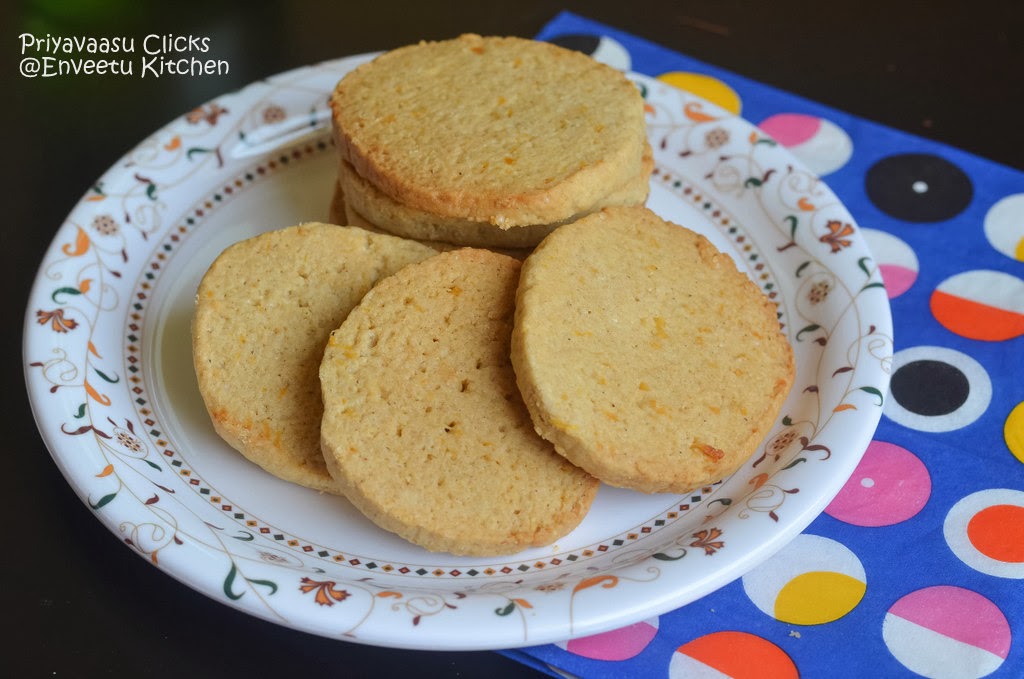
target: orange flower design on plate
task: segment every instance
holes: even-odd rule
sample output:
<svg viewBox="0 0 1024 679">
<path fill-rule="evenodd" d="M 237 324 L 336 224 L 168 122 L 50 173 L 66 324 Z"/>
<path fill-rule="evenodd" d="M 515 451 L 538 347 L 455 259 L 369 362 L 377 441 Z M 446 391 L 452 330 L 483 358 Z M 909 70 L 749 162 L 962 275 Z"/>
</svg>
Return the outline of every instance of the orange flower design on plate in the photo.
<svg viewBox="0 0 1024 679">
<path fill-rule="evenodd" d="M 215 103 L 211 103 L 204 106 L 198 107 L 186 114 L 185 118 L 188 123 L 193 125 L 205 121 L 212 126 L 216 124 L 220 115 L 228 112 L 228 110 Z"/>
<path fill-rule="evenodd" d="M 78 323 L 75 319 L 65 317 L 63 309 L 59 308 L 51 311 L 37 310 L 36 314 L 37 318 L 37 322 L 41 325 L 45 325 L 49 324 L 53 331 L 59 333 L 65 333 L 76 328 Z"/>
<path fill-rule="evenodd" d="M 851 224 L 842 222 L 838 220 L 829 220 L 826 225 L 829 232 L 819 238 L 821 242 L 831 245 L 831 252 L 836 253 L 846 247 L 848 247 L 853 243 L 848 238 L 854 234 L 854 228 Z"/>
<path fill-rule="evenodd" d="M 317 581 L 303 576 L 299 589 L 306 594 L 311 592 L 315 592 L 314 601 L 321 606 L 333 606 L 336 602 L 340 603 L 351 595 L 345 590 L 336 588 L 336 581 Z"/>
<path fill-rule="evenodd" d="M 724 541 L 718 540 L 722 534 L 722 530 L 718 528 L 703 529 L 692 535 L 695 539 L 690 545 L 692 547 L 698 547 L 703 549 L 706 555 L 710 556 L 714 554 L 725 545 Z"/>
</svg>

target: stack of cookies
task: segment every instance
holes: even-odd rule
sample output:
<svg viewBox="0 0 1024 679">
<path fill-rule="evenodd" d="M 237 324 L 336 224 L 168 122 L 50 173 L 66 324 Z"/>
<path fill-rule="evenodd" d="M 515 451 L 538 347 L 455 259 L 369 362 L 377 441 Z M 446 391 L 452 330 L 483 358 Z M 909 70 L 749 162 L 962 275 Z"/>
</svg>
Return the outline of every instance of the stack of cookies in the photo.
<svg viewBox="0 0 1024 679">
<path fill-rule="evenodd" d="M 331 218 L 335 223 L 356 225 L 418 240 L 476 247 L 521 250 L 531 248 L 556 227 L 607 206 L 644 204 L 654 159 L 646 136 L 642 96 L 623 74 L 582 54 L 547 43 L 517 38 L 464 35 L 452 40 L 421 43 L 393 50 L 352 71 L 339 82 L 331 98 L 334 138 L 338 156 L 338 177 Z"/>
<path fill-rule="evenodd" d="M 793 351 L 779 329 L 774 304 L 703 236 L 663 220 L 644 206 L 652 163 L 640 95 L 623 75 L 575 52 L 533 41 L 466 35 L 451 41 L 421 44 L 389 52 L 343 78 L 332 98 L 339 169 L 333 224 L 305 224 L 269 232 L 230 247 L 216 260 L 198 287 L 192 351 L 200 390 L 217 433 L 246 457 L 279 478 L 343 496 L 378 525 L 428 550 L 491 557 L 549 544 L 573 530 L 588 512 L 600 482 L 644 492 L 685 492 L 729 475 L 747 461 L 768 433 L 794 381 Z"/>
</svg>

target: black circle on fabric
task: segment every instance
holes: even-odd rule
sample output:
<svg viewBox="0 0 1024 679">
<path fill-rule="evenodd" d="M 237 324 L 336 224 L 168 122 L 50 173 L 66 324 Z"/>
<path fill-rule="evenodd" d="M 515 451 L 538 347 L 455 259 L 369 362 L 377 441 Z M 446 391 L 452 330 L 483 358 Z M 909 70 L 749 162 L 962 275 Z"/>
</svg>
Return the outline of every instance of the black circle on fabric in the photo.
<svg viewBox="0 0 1024 679">
<path fill-rule="evenodd" d="M 570 34 L 558 36 L 550 40 L 553 44 L 569 49 L 581 52 L 588 55 L 593 56 L 600 45 L 601 40 L 601 36 L 582 34 Z"/>
<path fill-rule="evenodd" d="M 924 416 L 940 416 L 950 414 L 959 408 L 967 401 L 970 391 L 970 383 L 965 374 L 958 368 L 945 362 L 936 360 L 917 360 L 906 364 L 897 369 L 891 377 L 890 389 L 892 397 L 906 410 Z"/>
<path fill-rule="evenodd" d="M 889 156 L 878 161 L 866 172 L 865 187 L 868 196 L 877 208 L 889 215 L 902 220 L 919 223 L 944 221 L 955 216 L 964 210 L 973 199 L 973 185 L 969 177 L 956 165 L 936 155 L 914 153 Z"/>
</svg>

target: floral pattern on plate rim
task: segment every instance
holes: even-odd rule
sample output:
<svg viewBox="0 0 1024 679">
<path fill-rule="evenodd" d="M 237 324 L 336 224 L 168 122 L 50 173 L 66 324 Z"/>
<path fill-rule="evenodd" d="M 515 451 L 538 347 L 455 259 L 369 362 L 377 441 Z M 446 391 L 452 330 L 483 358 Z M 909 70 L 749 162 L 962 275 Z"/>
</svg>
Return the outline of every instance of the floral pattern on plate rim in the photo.
<svg viewBox="0 0 1024 679">
<path fill-rule="evenodd" d="M 327 97 L 334 80 L 367 57 L 359 56 L 288 72 L 197 108 L 148 138 L 101 178 L 69 215 L 44 259 L 29 304 L 25 335 L 26 377 L 42 433 L 59 467 L 93 512 L 134 551 L 207 594 L 264 619 L 319 634 L 399 647 L 494 648 L 541 643 L 607 630 L 684 604 L 744 573 L 805 527 L 841 487 L 865 448 L 881 413 L 892 352 L 891 321 L 880 277 L 851 217 L 827 187 L 757 129 L 702 100 L 644 76 L 632 75 L 645 97 L 650 137 L 658 163 L 651 181 L 704 214 L 727 240 L 752 277 L 775 302 L 798 357 L 797 385 L 775 430 L 743 470 L 722 483 L 700 489 L 621 534 L 540 560 L 506 561 L 462 568 L 384 562 L 283 532 L 236 507 L 189 467 L 187 451 L 178 450 L 150 408 L 141 369 L 147 300 L 178 245 L 201 228 L 204 215 L 256 184 L 329 149 Z M 749 215 L 772 228 L 748 229 Z"/>
</svg>

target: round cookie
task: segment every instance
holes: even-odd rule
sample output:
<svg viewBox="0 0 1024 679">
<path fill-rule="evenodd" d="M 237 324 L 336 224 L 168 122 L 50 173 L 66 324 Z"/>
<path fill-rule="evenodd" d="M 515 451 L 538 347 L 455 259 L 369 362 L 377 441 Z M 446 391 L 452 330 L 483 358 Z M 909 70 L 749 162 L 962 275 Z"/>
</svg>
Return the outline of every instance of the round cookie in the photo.
<svg viewBox="0 0 1024 679">
<path fill-rule="evenodd" d="M 336 182 L 329 207 L 328 220 L 331 224 L 352 226 L 360 228 L 370 232 L 384 234 L 405 238 L 405 236 L 390 232 L 375 225 L 352 208 L 348 201 L 342 188 L 340 182 Z M 430 247 L 437 251 L 452 249 L 456 247 L 447 243 L 434 242 L 413 238 L 409 240 L 414 240 Z"/>
<path fill-rule="evenodd" d="M 346 497 L 373 522 L 429 550 L 480 556 L 514 553 L 528 547 L 546 545 L 571 531 L 582 520 L 593 500 L 599 482 L 557 454 L 551 445 L 536 434 L 518 391 L 508 355 L 520 261 L 488 250 L 462 249 L 441 254 L 403 270 L 374 287 L 331 336 L 319 371 L 323 395 L 322 447 L 331 472 Z"/>
<path fill-rule="evenodd" d="M 433 249 L 415 242 L 350 227 L 309 223 L 262 234 L 229 246 L 213 263 L 199 284 L 192 330 L 194 365 L 201 394 L 218 435 L 243 455 L 277 477 L 321 491 L 338 493 L 320 452 L 321 398 L 317 372 L 330 333 L 378 280 L 409 264 L 437 254 Z"/>
<path fill-rule="evenodd" d="M 548 43 L 518 38 L 463 35 L 456 39 L 410 45 L 386 53 L 348 73 L 337 85 L 331 97 L 335 141 L 340 158 L 352 164 L 357 173 L 398 203 L 434 214 L 495 224 L 504 227 L 555 223 L 589 211 L 604 197 L 640 174 L 646 143 L 643 101 L 638 89 L 622 73 L 583 54 Z"/>
<path fill-rule="evenodd" d="M 402 205 L 381 192 L 366 180 L 357 174 L 349 163 L 342 160 L 338 175 L 338 183 L 344 195 L 345 203 L 350 209 L 368 222 L 396 235 L 419 240 L 449 242 L 462 246 L 481 247 L 532 248 L 558 225 L 529 225 L 506 229 L 501 229 L 489 223 L 436 215 Z"/>
<path fill-rule="evenodd" d="M 346 203 L 344 194 L 339 184 L 336 184 L 329 210 L 329 221 L 333 224 L 345 224 L 362 228 L 372 232 L 396 235 L 371 223 Z M 487 249 L 522 260 L 531 252 L 533 248 L 505 248 L 491 247 Z M 440 241 L 413 239 L 439 252 L 458 249 L 462 246 Z"/>
<path fill-rule="evenodd" d="M 339 161 L 338 183 L 343 191 L 346 203 L 355 213 L 390 233 L 419 240 L 438 241 L 473 247 L 532 248 L 559 225 L 580 218 L 582 214 L 551 224 L 526 225 L 502 229 L 490 223 L 438 215 L 404 205 L 393 200 L 355 172 L 354 168 L 347 161 Z M 648 145 L 643 161 L 640 173 L 598 201 L 586 214 L 606 206 L 644 204 L 649 194 L 651 172 L 653 168 L 653 156 Z"/>
<path fill-rule="evenodd" d="M 346 202 L 344 193 L 339 183 L 335 181 L 328 212 L 328 222 L 332 224 L 354 226 L 362 228 L 369 231 L 378 232 L 382 232 L 365 220 L 360 221 L 352 219 L 353 215 Z"/>
<path fill-rule="evenodd" d="M 779 328 L 775 307 L 734 263 L 701 235 L 665 221 L 646 208 L 609 208 L 553 232 L 525 261 L 518 290 L 511 356 L 520 389 L 538 431 L 571 461 L 607 483 L 646 492 L 685 492 L 730 475 L 750 457 L 771 427 L 792 384 L 794 373 L 792 350 Z"/>
</svg>

